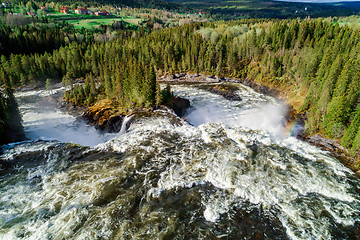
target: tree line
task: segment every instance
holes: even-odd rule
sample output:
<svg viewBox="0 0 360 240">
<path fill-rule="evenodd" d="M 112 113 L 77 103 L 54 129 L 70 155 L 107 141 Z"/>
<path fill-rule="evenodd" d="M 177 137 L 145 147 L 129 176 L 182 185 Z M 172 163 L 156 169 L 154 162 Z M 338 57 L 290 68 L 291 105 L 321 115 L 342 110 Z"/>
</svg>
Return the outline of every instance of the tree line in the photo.
<svg viewBox="0 0 360 240">
<path fill-rule="evenodd" d="M 131 25 L 123 21 L 119 21 L 115 22 L 110 25 L 103 25 L 97 29 L 75 29 L 74 26 L 64 21 L 51 22 L 47 18 L 37 21 L 33 21 L 26 17 L 16 15 L 11 16 L 7 16 L 6 20 L 0 18 L 0 56 L 3 55 L 7 57 L 13 54 L 29 54 L 36 53 L 40 54 L 46 52 L 50 53 L 55 49 L 68 45 L 72 42 L 85 43 L 90 44 L 95 41 L 108 41 L 111 39 L 116 37 L 118 31 L 127 30 L 131 31 L 134 30 L 144 33 L 146 31 L 150 32 L 152 28 L 149 29 L 142 27 Z M 11 22 L 23 17 L 28 21 L 22 23 L 13 23 Z"/>
<path fill-rule="evenodd" d="M 102 97 L 112 98 L 129 107 L 148 106 L 159 102 L 160 95 L 155 80 L 155 71 L 159 74 L 169 74 L 177 72 L 195 72 L 242 78 L 250 78 L 256 82 L 280 88 L 296 96 L 300 102 L 299 111 L 307 113 L 306 128 L 309 134 L 319 132 L 329 137 L 342 139 L 343 145 L 348 148 L 355 154 L 360 150 L 360 118 L 359 95 L 360 91 L 359 68 L 360 35 L 358 30 L 319 19 L 289 20 L 265 20 L 247 19 L 229 22 L 201 23 L 187 24 L 173 28 L 158 30 L 148 34 L 121 32 L 115 40 L 103 43 L 96 42 L 88 44 L 74 42 L 50 53 L 40 54 L 2 56 L 0 72 L 8 77 L 15 86 L 44 81 L 48 78 L 63 79 L 69 86 L 76 78 L 86 77 L 86 83 L 84 87 L 73 89 L 67 98 L 90 104 Z"/>
<path fill-rule="evenodd" d="M 41 25 L 29 24 L 22 26 L 11 27 L 7 24 L 0 24 L 0 51 L 1 55 L 9 56 L 11 54 L 22 54 L 39 53 L 50 52 L 54 49 L 58 48 L 67 44 L 65 43 L 70 41 L 69 38 L 71 34 L 68 35 L 63 29 L 63 28 L 71 26 L 65 26 L 65 23 L 63 24 Z"/>
<path fill-rule="evenodd" d="M 11 142 L 23 140 L 25 136 L 22 124 L 22 122 L 18 107 L 14 94 L 14 90 L 8 85 L 9 83 L 5 77 L 1 76 L 5 82 L 3 91 L 0 91 L 0 145 L 5 144 Z"/>
</svg>

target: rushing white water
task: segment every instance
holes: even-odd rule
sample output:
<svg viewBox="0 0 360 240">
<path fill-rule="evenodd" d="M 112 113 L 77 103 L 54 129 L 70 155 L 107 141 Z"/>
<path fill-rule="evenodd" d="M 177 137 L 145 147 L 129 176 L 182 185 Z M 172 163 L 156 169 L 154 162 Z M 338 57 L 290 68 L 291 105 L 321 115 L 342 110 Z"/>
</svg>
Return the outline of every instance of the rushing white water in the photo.
<svg viewBox="0 0 360 240">
<path fill-rule="evenodd" d="M 93 126 L 88 126 L 85 122 L 76 119 L 76 114 L 70 114 L 63 110 L 58 109 L 58 98 L 63 94 L 64 88 L 49 91 L 43 90 L 23 92 L 17 93 L 16 96 L 20 104 L 19 108 L 22 114 L 24 129 L 25 129 L 26 137 L 32 140 L 42 139 L 43 140 L 57 140 L 61 142 L 70 142 L 86 146 L 95 146 L 100 143 L 102 143 L 116 136 L 118 134 L 101 134 L 95 130 Z"/>
<path fill-rule="evenodd" d="M 60 131 L 76 131 L 63 129 L 74 125 L 74 116 L 60 112 L 56 113 L 62 118 L 58 123 L 45 112 L 54 111 L 52 104 L 48 109 L 35 107 L 34 101 L 19 98 L 24 117 L 38 115 L 38 123 L 24 118 L 28 136 L 35 140 L 6 146 L 1 159 L 11 164 L 10 170 L 0 174 L 0 239 L 216 239 L 354 239 L 360 228 L 360 213 L 359 180 L 346 168 L 336 160 L 317 148 L 287 135 L 284 126 L 285 106 L 274 99 L 254 92 L 250 89 L 241 86 L 237 92 L 243 100 L 239 102 L 233 102 L 193 86 L 173 86 L 175 94 L 190 99 L 195 109 L 186 116 L 191 125 L 164 111 L 158 111 L 155 115 L 134 119 L 130 115 L 127 119 L 133 121 L 129 129 L 122 134 L 103 136 L 81 123 L 77 140 L 72 134 L 62 140 Z M 44 127 L 40 136 L 45 139 L 55 139 L 62 142 L 86 143 L 89 148 L 53 141 L 35 141 L 39 122 L 52 127 L 53 134 Z M 37 101 L 48 98 L 30 95 Z M 65 126 L 59 128 L 59 122 Z"/>
<path fill-rule="evenodd" d="M 187 116 L 187 120 L 192 124 L 196 126 L 206 123 L 223 123 L 228 126 L 241 126 L 249 128 L 267 131 L 276 137 L 283 137 L 285 133 L 285 116 L 287 112 L 287 106 L 271 97 L 260 94 L 245 86 L 239 85 L 241 88 L 237 93 L 242 99 L 242 101 L 230 101 L 224 100 L 222 96 L 212 94 L 204 90 L 200 90 L 192 87 L 176 86 L 173 87 L 177 95 L 190 99 L 193 107 L 195 105 L 196 110 L 190 112 Z"/>
</svg>

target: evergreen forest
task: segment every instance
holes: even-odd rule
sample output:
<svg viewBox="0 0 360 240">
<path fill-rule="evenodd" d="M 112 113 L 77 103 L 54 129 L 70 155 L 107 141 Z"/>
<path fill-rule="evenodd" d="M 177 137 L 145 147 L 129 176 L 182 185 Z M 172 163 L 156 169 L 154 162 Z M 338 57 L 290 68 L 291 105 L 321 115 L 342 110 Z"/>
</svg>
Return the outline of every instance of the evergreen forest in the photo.
<svg viewBox="0 0 360 240">
<path fill-rule="evenodd" d="M 22 124 L 22 122 L 17 103 L 14 96 L 12 88 L 6 85 L 4 93 L 1 90 L 0 93 L 0 144 L 4 144 L 8 143 L 22 140 L 25 136 Z"/>
<path fill-rule="evenodd" d="M 12 88 L 30 85 L 34 86 L 63 81 L 71 90 L 65 94 L 65 99 L 77 105 L 91 105 L 104 98 L 109 99 L 125 109 L 147 107 L 161 104 L 161 93 L 156 80 L 156 76 L 181 72 L 201 73 L 245 79 L 280 90 L 297 112 L 306 116 L 306 130 L 308 134 L 321 133 L 328 137 L 342 140 L 342 144 L 355 155 L 360 152 L 360 97 L 359 62 L 360 40 L 359 30 L 345 25 L 341 26 L 334 20 L 315 19 L 288 20 L 245 19 L 227 22 L 200 22 L 152 31 L 138 30 L 120 30 L 116 32 L 116 38 L 105 41 L 94 41 L 90 33 L 80 40 L 76 38 L 78 32 L 67 31 L 70 27 L 65 24 L 55 24 L 53 28 L 39 28 L 35 26 L 21 26 L 14 29 L 3 25 L 0 32 L 2 54 L 0 71 L 1 85 L 6 84 Z M 85 85 L 74 86 L 80 79 L 85 79 Z M 18 47 L 11 45 L 17 43 Z"/>
</svg>

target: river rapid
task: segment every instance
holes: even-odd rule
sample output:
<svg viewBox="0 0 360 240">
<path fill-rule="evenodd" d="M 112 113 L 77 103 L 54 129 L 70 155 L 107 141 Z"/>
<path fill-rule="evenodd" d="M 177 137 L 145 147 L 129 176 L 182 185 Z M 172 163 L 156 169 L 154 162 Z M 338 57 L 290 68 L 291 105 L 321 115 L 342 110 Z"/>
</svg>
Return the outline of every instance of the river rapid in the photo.
<svg viewBox="0 0 360 240">
<path fill-rule="evenodd" d="M 4 146 L 0 159 L 7 167 L 0 171 L 0 239 L 211 239 L 360 239 L 360 198 L 359 179 L 336 159 L 317 148 L 295 138 L 296 131 L 287 131 L 285 117 L 287 109 L 285 105 L 270 97 L 257 93 L 241 84 L 234 84 L 242 101 L 231 101 L 193 85 L 176 85 L 171 88 L 176 95 L 187 98 L 195 108 L 186 115 L 187 122 L 180 119 L 174 122 L 172 112 L 159 111 L 155 115 L 133 120 L 129 128 L 115 134 L 104 134 L 76 119 L 76 113 L 72 114 L 59 110 L 56 100 L 64 89 L 20 92 L 16 94 L 23 117 L 26 134 L 29 140 Z"/>
</svg>

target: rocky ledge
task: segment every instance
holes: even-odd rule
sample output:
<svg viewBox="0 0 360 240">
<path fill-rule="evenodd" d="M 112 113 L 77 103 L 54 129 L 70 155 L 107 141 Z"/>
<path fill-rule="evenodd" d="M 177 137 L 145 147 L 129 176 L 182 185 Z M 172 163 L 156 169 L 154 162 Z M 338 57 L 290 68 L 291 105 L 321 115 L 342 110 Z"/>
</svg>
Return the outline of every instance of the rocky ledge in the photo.
<svg viewBox="0 0 360 240">
<path fill-rule="evenodd" d="M 319 134 L 314 134 L 316 135 L 301 138 L 301 139 L 306 141 L 313 145 L 314 145 L 320 148 L 325 151 L 328 151 L 331 155 L 339 160 L 347 167 L 354 171 L 357 177 L 360 177 L 359 160 L 351 156 L 351 155 L 348 150 L 346 150 L 342 145 L 341 147 L 341 142 L 338 140 L 330 139 L 326 138 Z"/>
<path fill-rule="evenodd" d="M 186 110 L 190 108 L 190 101 L 186 99 L 178 97 L 172 97 L 169 101 L 166 106 L 153 107 L 149 108 L 142 108 L 131 110 L 123 111 L 117 110 L 112 107 L 110 102 L 104 101 L 100 103 L 90 107 L 84 111 L 83 115 L 79 117 L 79 120 L 85 120 L 86 124 L 92 125 L 98 130 L 105 133 L 113 133 L 120 132 L 122 128 L 125 117 L 130 115 L 132 116 L 131 121 L 127 122 L 125 129 L 128 129 L 131 123 L 137 119 L 144 117 L 148 117 L 154 114 L 159 114 L 154 112 L 157 110 L 164 110 L 164 112 L 169 112 L 173 111 L 178 117 L 174 116 L 173 119 L 173 123 L 177 125 L 181 125 L 180 117 L 184 116 Z"/>
<path fill-rule="evenodd" d="M 217 83 L 225 80 L 225 78 L 220 77 L 213 75 L 207 75 L 196 73 L 176 73 L 178 74 L 166 75 L 165 75 L 159 78 L 158 81 L 161 82 L 181 83 Z"/>
<path fill-rule="evenodd" d="M 257 92 L 268 95 L 275 97 L 279 97 L 279 91 L 273 88 L 268 87 L 263 85 L 260 85 L 256 83 L 252 80 L 247 78 L 248 79 L 239 79 L 235 80 L 235 81 L 243 84 L 251 88 Z"/>
<path fill-rule="evenodd" d="M 235 91 L 239 89 L 230 86 L 222 85 L 216 85 L 214 86 L 210 86 L 207 90 L 212 93 L 222 96 L 226 99 L 232 101 L 240 101 L 242 100 L 240 96 L 237 95 Z"/>
<path fill-rule="evenodd" d="M 84 111 L 83 115 L 78 118 L 84 120 L 85 120 L 87 124 L 92 125 L 99 131 L 109 133 L 118 132 L 121 130 L 122 124 L 124 118 L 127 114 L 124 112 L 120 112 L 116 110 L 114 110 L 110 107 L 90 107 L 90 108 L 85 111 Z"/>
</svg>

